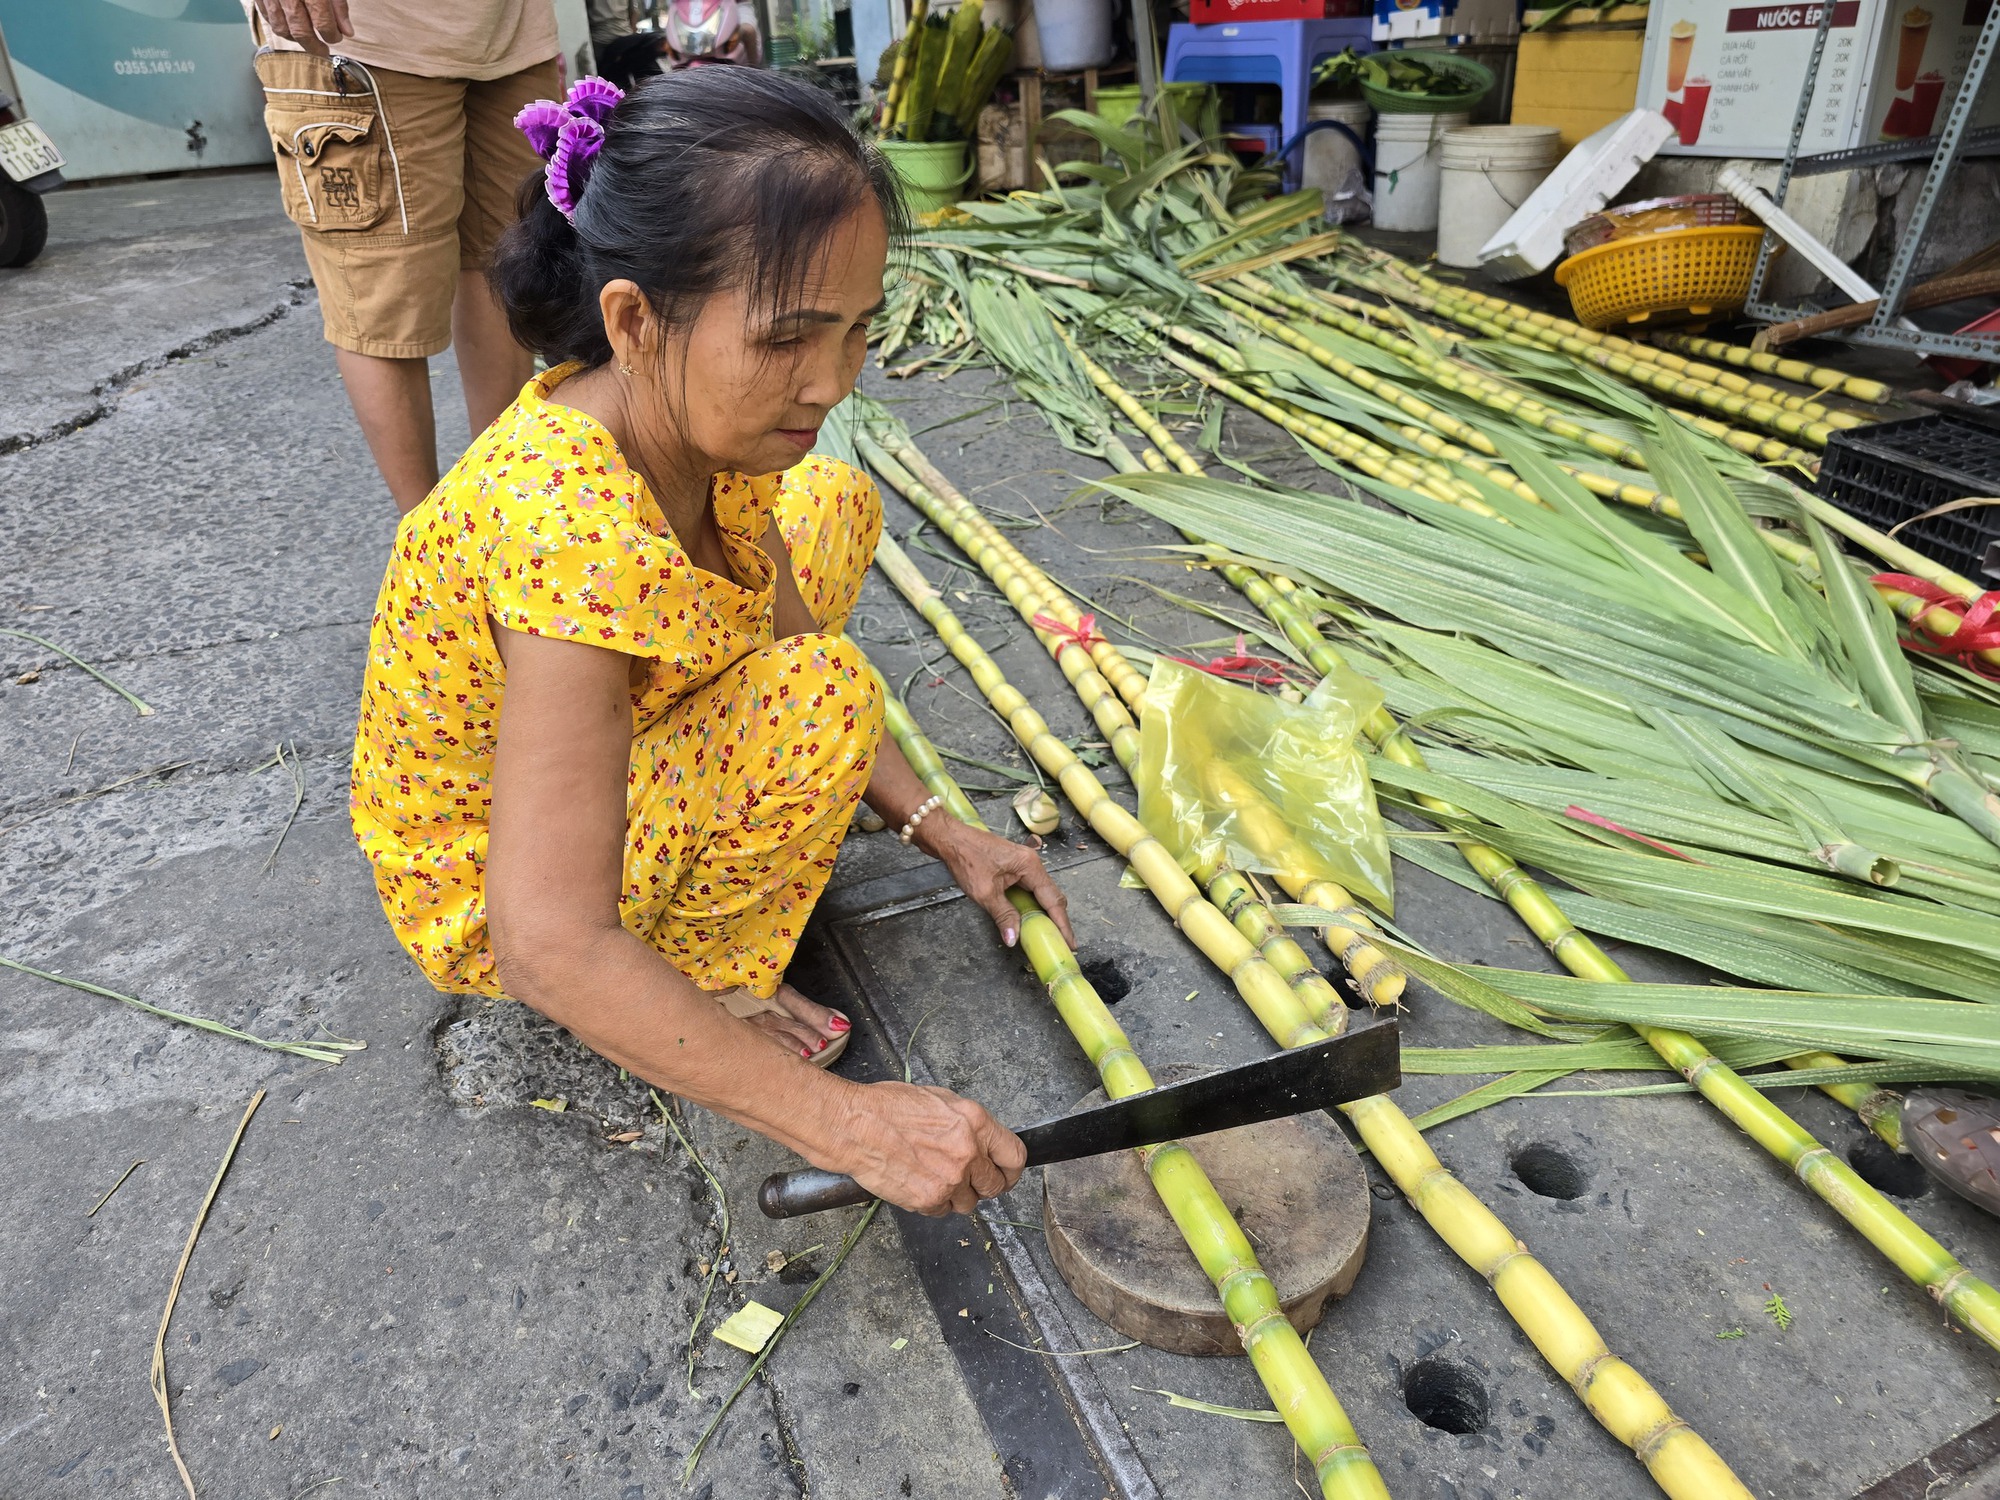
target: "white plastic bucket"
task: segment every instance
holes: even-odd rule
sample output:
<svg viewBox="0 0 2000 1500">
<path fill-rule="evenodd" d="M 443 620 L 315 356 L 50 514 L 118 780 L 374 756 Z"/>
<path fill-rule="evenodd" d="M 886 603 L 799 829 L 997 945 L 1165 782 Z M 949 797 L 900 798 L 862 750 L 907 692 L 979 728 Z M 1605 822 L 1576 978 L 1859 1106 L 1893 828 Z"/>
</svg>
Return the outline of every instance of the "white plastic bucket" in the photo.
<svg viewBox="0 0 2000 1500">
<path fill-rule="evenodd" d="M 1111 0 L 1035 0 L 1034 12 L 1038 30 L 1042 67 L 1052 71 L 1077 71 L 1101 66 L 1111 61 L 1114 54 Z"/>
<path fill-rule="evenodd" d="M 1391 112 L 1377 114 L 1375 131 L 1374 226 L 1383 230 L 1407 232 L 1432 231 L 1438 227 L 1442 143 L 1447 133 L 1468 125 L 1469 113 L 1428 114 Z"/>
<path fill-rule="evenodd" d="M 1313 131 L 1306 137 L 1301 175 L 1301 186 L 1320 188 L 1330 201 L 1338 194 L 1350 190 L 1360 172 L 1361 158 L 1354 144 L 1339 132 L 1330 129 Z M 1359 138 L 1365 142 L 1373 109 L 1362 99 L 1309 104 L 1308 123 L 1331 120 L 1345 125 Z"/>
<path fill-rule="evenodd" d="M 1485 125 L 1457 128 L 1444 137 L 1440 154 L 1438 259 L 1445 265 L 1468 268 L 1480 265 L 1480 251 L 1551 172 L 1561 157 L 1560 130 L 1552 125 Z"/>
</svg>

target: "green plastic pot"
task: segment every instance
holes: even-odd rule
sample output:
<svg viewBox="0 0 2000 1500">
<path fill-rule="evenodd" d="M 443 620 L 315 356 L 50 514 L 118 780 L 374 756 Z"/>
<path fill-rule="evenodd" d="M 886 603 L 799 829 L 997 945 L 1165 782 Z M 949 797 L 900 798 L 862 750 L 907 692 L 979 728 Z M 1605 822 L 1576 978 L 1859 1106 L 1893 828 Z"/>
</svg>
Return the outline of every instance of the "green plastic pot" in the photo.
<svg viewBox="0 0 2000 1500">
<path fill-rule="evenodd" d="M 967 158 L 968 142 L 906 142 L 884 139 L 878 143 L 901 184 L 908 209 L 913 216 L 933 212 L 956 204 L 975 167 Z"/>
</svg>

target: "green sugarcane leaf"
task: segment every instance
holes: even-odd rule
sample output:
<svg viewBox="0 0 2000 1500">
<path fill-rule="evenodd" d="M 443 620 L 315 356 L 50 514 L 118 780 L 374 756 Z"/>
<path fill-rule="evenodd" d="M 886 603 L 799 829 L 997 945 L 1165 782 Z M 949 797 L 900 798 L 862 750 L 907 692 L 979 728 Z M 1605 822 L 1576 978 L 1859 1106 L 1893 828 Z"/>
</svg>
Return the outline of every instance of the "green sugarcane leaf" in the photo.
<svg viewBox="0 0 2000 1500">
<path fill-rule="evenodd" d="M 1861 847 L 1841 828 L 1825 805 L 1805 789 L 1764 774 L 1746 751 L 1711 722 L 1654 709 L 1647 719 L 1680 743 L 1692 764 L 1712 778 L 1724 795 L 1741 804 L 1791 821 L 1801 842 L 1817 862 L 1839 873 L 1885 887 L 1901 879 L 1897 864 Z"/>
<path fill-rule="evenodd" d="M 1802 519 L 1818 560 L 1828 604 L 1849 660 L 1871 705 L 1883 718 L 1896 725 L 1912 745 L 1929 739 L 1913 677 L 1896 635 L 1895 617 L 1874 590 L 1865 586 L 1818 519 L 1807 513 Z"/>
<path fill-rule="evenodd" d="M 1759 618 L 1747 602 L 1713 573 L 1693 563 L 1679 550 L 1614 513 L 1573 478 L 1548 461 L 1531 445 L 1515 442 L 1509 433 L 1493 437 L 1508 462 L 1544 499 L 1577 524 L 1588 528 L 1614 547 L 1628 563 L 1636 584 L 1648 587 L 1654 599 L 1696 624 L 1718 627 L 1748 643 L 1769 651 L 1781 650 L 1782 638 L 1769 620 Z"/>
<path fill-rule="evenodd" d="M 1511 1074 L 1482 1085 L 1413 1117 L 1410 1123 L 1421 1133 L 1456 1119 L 1510 1099 L 1529 1094 L 1570 1075 L 1560 1071 L 1531 1071 Z"/>
<path fill-rule="evenodd" d="M 1663 891 L 1719 911 L 1741 911 L 1837 925 L 1868 934 L 1958 950 L 1983 964 L 2000 954 L 2000 919 L 1880 891 L 1861 891 L 1844 881 L 1716 854 L 1699 864 L 1580 837 L 1575 824 L 1561 824 L 1455 778 L 1370 756 L 1369 771 L 1379 787 L 1396 787 L 1459 807 L 1483 820 L 1477 825 L 1439 813 L 1446 826 L 1457 825 L 1581 888 L 1655 903 Z"/>
<path fill-rule="evenodd" d="M 1505 969 L 1469 970 L 1472 979 L 1533 1005 L 1570 1018 L 1670 1026 L 1694 1032 L 1798 1043 L 1800 1048 L 1941 1065 L 1972 1065 L 1985 1077 L 2000 1071 L 2000 1011 L 1986 1005 L 1909 997 L 1844 996 L 1698 985 L 1609 983 Z M 1428 984 L 1436 977 L 1457 983 L 1436 960 L 1409 959 L 1393 939 L 1383 939 Z"/>
<path fill-rule="evenodd" d="M 1385 936 L 1381 943 L 1418 978 L 1449 999 L 1487 1010 L 1489 992 L 1502 993 L 1568 1019 L 1652 1026 L 1791 1045 L 1799 1051 L 1818 1050 L 1945 1068 L 1960 1067 L 1981 1078 L 2000 1076 L 2000 1011 L 1984 1005 L 1906 997 L 1845 996 L 1708 986 L 1603 982 L 1521 971 L 1451 964 L 1422 955 Z"/>
<path fill-rule="evenodd" d="M 1866 941 L 1816 924 L 1732 917 L 1726 924 L 1702 904 L 1654 906 L 1559 889 L 1549 894 L 1569 921 L 1587 932 L 1678 954 L 1740 978 L 1778 987 L 1844 993 L 1906 993 L 1935 995 L 1943 972 L 1935 964 L 1913 964 L 1912 972 L 1885 976 L 1877 968 L 1897 968 Z M 1500 898 L 1451 846 L 1398 840 L 1394 853 L 1438 875 L 1497 902 Z M 2000 984 L 1966 981 L 1949 992 L 1958 998 L 1987 1002 L 2000 1001 Z"/>
<path fill-rule="evenodd" d="M 1762 615 L 1760 634 L 1774 643 L 1772 647 L 1804 660 L 1813 639 L 1792 598 L 1786 593 L 1779 565 L 1729 485 L 1702 461 L 1702 449 L 1682 424 L 1662 414 L 1654 417 L 1651 438 L 1642 446 L 1661 489 L 1679 499 L 1686 524 L 1707 557 L 1710 571 L 1730 584 L 1740 598 Z"/>
</svg>

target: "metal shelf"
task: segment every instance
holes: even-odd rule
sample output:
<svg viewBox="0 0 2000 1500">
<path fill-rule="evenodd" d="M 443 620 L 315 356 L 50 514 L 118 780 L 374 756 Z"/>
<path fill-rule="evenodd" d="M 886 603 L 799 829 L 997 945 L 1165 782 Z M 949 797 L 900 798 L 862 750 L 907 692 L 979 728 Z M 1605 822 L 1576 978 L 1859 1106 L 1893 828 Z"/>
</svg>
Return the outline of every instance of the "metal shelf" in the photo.
<svg viewBox="0 0 2000 1500">
<path fill-rule="evenodd" d="M 1903 350 L 1919 355 L 1941 354 L 2000 361 L 2000 334 L 1937 333 L 1910 326 L 1901 314 L 1936 207 L 1959 162 L 1973 152 L 2000 147 L 2000 128 L 1970 130 L 1969 124 L 2000 43 L 2000 3 L 1990 7 L 1942 131 L 1934 137 L 1800 157 L 1798 149 L 1809 114 L 1835 6 L 1822 3 L 1812 51 L 1773 199 L 1782 206 L 1792 177 L 1898 161 L 1931 160 L 1908 225 L 1899 240 L 1874 315 L 1862 326 L 1825 335 L 1873 346 Z M 1774 245 L 1768 233 L 1754 270 L 1746 312 L 1763 322 L 1784 322 L 1825 310 L 1815 307 L 1785 308 L 1764 300 L 1763 288 Z"/>
</svg>

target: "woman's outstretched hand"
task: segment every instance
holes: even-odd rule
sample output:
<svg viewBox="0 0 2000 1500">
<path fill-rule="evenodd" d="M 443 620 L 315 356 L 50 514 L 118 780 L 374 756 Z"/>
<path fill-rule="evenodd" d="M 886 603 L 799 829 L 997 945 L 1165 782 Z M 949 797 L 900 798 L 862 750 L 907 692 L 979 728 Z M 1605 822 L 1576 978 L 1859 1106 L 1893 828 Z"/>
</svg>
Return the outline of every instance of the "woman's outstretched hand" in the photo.
<svg viewBox="0 0 2000 1500">
<path fill-rule="evenodd" d="M 918 842 L 947 866 L 960 888 L 992 917 L 1006 946 L 1015 946 L 1022 919 L 1006 895 L 1013 886 L 1021 886 L 1044 908 L 1073 950 L 1076 945 L 1064 897 L 1035 850 L 967 824 L 940 812 L 920 825 Z"/>
<path fill-rule="evenodd" d="M 1026 1151 L 1020 1140 L 980 1105 L 944 1089 L 898 1082 L 881 1082 L 856 1089 L 843 1131 L 844 1145 L 828 1169 L 846 1172 L 872 1193 L 899 1207 L 931 1216 L 971 1212 L 980 1199 L 998 1195 L 1014 1186 L 1026 1164 Z"/>
</svg>

